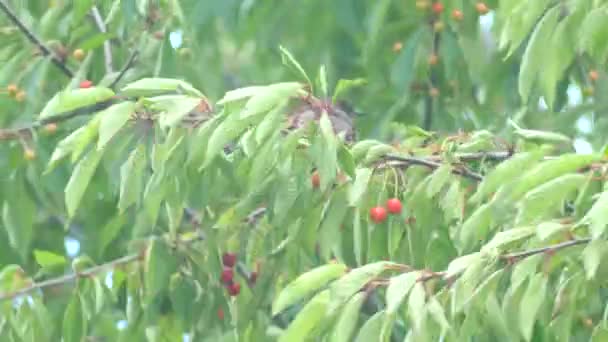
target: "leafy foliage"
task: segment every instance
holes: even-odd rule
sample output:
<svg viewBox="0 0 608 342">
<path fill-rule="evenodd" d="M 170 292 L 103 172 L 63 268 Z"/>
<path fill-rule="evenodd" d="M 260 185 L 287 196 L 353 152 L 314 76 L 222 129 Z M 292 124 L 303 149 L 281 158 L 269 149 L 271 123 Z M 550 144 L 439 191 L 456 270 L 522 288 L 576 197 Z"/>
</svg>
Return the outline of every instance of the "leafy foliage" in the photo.
<svg viewBox="0 0 608 342">
<path fill-rule="evenodd" d="M 604 341 L 608 336 L 606 279 L 607 169 L 603 135 L 605 106 L 606 6 L 602 1 L 457 1 L 310 1 L 301 3 L 249 1 L 66 1 L 18 3 L 0 0 L 0 85 L 6 89 L 0 96 L 0 275 L 0 341 L 112 340 L 190 341 L 465 341 L 469 340 L 540 341 Z M 593 122 L 592 133 L 577 128 L 577 124 Z M 581 154 L 581 139 L 587 140 L 592 150 Z"/>
</svg>

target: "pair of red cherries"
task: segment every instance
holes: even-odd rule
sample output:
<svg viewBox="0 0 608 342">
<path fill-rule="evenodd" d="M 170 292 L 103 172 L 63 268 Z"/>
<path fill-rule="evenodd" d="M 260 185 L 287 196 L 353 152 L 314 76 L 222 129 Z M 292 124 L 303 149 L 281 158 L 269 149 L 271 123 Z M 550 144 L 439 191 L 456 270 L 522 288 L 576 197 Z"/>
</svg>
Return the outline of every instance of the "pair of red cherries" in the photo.
<svg viewBox="0 0 608 342">
<path fill-rule="evenodd" d="M 381 206 L 376 206 L 371 208 L 369 213 L 371 221 L 377 224 L 384 222 L 387 219 L 388 213 L 393 214 L 400 214 L 402 210 L 402 204 L 400 200 L 396 198 L 390 198 L 386 204 L 386 208 Z"/>
</svg>

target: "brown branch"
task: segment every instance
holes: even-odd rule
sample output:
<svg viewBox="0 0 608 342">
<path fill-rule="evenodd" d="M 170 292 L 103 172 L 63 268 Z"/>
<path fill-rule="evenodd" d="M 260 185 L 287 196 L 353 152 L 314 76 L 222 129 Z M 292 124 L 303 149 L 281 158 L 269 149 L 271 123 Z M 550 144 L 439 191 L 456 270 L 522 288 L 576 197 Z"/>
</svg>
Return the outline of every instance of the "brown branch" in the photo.
<svg viewBox="0 0 608 342">
<path fill-rule="evenodd" d="M 397 161 L 406 165 L 417 165 L 424 166 L 433 170 L 439 168 L 442 164 L 439 162 L 434 161 L 429 158 L 411 157 L 391 155 L 388 155 L 383 158 L 388 161 Z M 479 181 L 483 180 L 483 177 L 477 173 L 476 173 L 465 168 L 452 168 L 451 172 L 454 174 L 469 178 L 474 180 Z"/>
<path fill-rule="evenodd" d="M 106 73 L 109 74 L 113 72 L 113 58 L 111 46 L 111 41 L 108 39 L 106 39 L 103 44 L 105 65 Z M 91 14 L 94 20 L 95 24 L 100 32 L 107 35 L 107 28 L 103 19 L 97 6 L 93 6 L 91 10 Z"/>
<path fill-rule="evenodd" d="M 109 88 L 114 89 L 116 86 L 124 76 L 128 70 L 132 67 L 136 60 L 139 54 L 138 50 L 133 50 L 133 51 L 125 64 L 121 70 L 118 75 L 112 82 L 109 86 Z"/>
<path fill-rule="evenodd" d="M 66 121 L 75 117 L 93 114 L 94 113 L 105 109 L 116 103 L 117 99 L 111 99 L 103 101 L 91 105 L 82 107 L 45 118 L 39 120 L 25 126 L 9 129 L 0 129 L 0 141 L 18 139 L 30 134 L 32 130 L 51 123 L 57 123 Z"/>
<path fill-rule="evenodd" d="M 44 56 L 49 56 L 53 64 L 58 68 L 67 76 L 70 78 L 74 78 L 74 73 L 67 67 L 63 61 L 59 58 L 39 39 L 35 36 L 33 32 L 26 27 L 12 11 L 3 0 L 0 0 L 0 10 L 2 10 L 13 24 L 17 26 L 24 35 L 34 44 L 38 47 Z"/>
<path fill-rule="evenodd" d="M 0 294 L 0 301 L 12 299 L 39 290 L 50 287 L 53 287 L 66 284 L 76 280 L 76 279 L 90 277 L 102 272 L 103 271 L 109 269 L 113 269 L 121 265 L 129 264 L 142 258 L 142 253 L 138 254 L 131 254 L 101 265 L 95 266 L 78 273 L 74 273 L 36 283 L 24 288 L 11 292 Z"/>
<path fill-rule="evenodd" d="M 585 238 L 583 239 L 576 239 L 567 241 L 553 245 L 538 248 L 525 251 L 512 253 L 503 255 L 500 258 L 504 260 L 512 262 L 538 254 L 555 252 L 562 249 L 574 246 L 580 245 L 587 244 L 593 240 L 590 238 Z"/>
</svg>

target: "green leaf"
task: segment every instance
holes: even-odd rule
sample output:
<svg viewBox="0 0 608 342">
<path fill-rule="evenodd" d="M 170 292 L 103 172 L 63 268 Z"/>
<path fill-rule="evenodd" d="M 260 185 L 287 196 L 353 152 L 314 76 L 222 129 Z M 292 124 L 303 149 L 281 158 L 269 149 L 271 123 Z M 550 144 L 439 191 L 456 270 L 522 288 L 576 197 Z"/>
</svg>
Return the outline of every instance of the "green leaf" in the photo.
<svg viewBox="0 0 608 342">
<path fill-rule="evenodd" d="M 184 277 L 181 273 L 176 273 L 171 278 L 169 289 L 172 306 L 176 315 L 183 321 L 186 326 L 192 325 L 195 301 L 197 297 L 197 290 L 196 285 L 192 279 L 188 277 Z"/>
<path fill-rule="evenodd" d="M 511 229 L 497 233 L 487 244 L 482 247 L 481 252 L 489 252 L 493 250 L 504 246 L 505 245 L 533 236 L 536 232 L 536 227 L 532 226 L 533 227 L 529 227 L 515 228 Z"/>
<path fill-rule="evenodd" d="M 608 42 L 605 40 L 608 35 L 608 29 L 605 24 L 608 19 L 608 14 L 605 7 L 600 7 L 590 11 L 584 19 L 577 36 L 579 39 L 578 43 L 579 49 L 588 53 L 594 58 L 597 63 L 605 63 L 606 59 L 608 56 Z"/>
<path fill-rule="evenodd" d="M 423 321 L 425 320 L 426 312 L 425 308 L 426 296 L 426 291 L 423 284 L 419 282 L 416 282 L 411 290 L 408 300 L 408 315 L 413 324 L 413 329 L 417 331 L 421 330 Z"/>
<path fill-rule="evenodd" d="M 416 282 L 419 276 L 419 272 L 408 272 L 395 277 L 390 278 L 390 282 L 386 291 L 386 315 L 394 315 L 397 311 L 405 298 Z"/>
<path fill-rule="evenodd" d="M 459 238 L 460 248 L 464 251 L 468 250 L 479 242 L 486 238 L 492 224 L 493 216 L 492 203 L 485 203 L 476 209 L 467 220 L 464 221 L 460 229 Z"/>
<path fill-rule="evenodd" d="M 353 88 L 364 85 L 368 82 L 362 78 L 352 79 L 353 80 L 345 79 L 340 79 L 337 84 L 332 97 L 332 103 L 336 103 L 346 92 Z"/>
<path fill-rule="evenodd" d="M 166 289 L 168 288 L 170 281 L 171 274 L 177 269 L 177 262 L 166 243 L 157 239 L 153 239 L 146 251 L 144 271 L 145 269 L 144 280 L 148 301 L 152 301 Z"/>
<path fill-rule="evenodd" d="M 52 252 L 40 250 L 35 249 L 34 252 L 34 257 L 37 263 L 43 268 L 47 267 L 51 267 L 65 265 L 67 261 L 63 255 L 59 255 Z"/>
<path fill-rule="evenodd" d="M 45 171 L 46 174 L 52 171 L 59 161 L 69 154 L 72 154 L 72 162 L 76 161 L 85 150 L 88 145 L 94 140 L 97 135 L 101 116 L 96 116 L 86 125 L 77 129 L 57 144 Z"/>
<path fill-rule="evenodd" d="M 77 209 L 81 202 L 83 196 L 94 174 L 98 164 L 104 152 L 93 149 L 86 154 L 79 162 L 74 169 L 65 189 L 65 199 L 68 215 L 70 218 L 74 217 Z"/>
<path fill-rule="evenodd" d="M 204 99 L 204 95 L 190 84 L 181 80 L 164 78 L 144 78 L 128 84 L 121 89 L 121 94 L 125 96 L 152 96 L 170 93 L 186 94 L 200 99 Z"/>
<path fill-rule="evenodd" d="M 240 88 L 226 92 L 223 98 L 218 101 L 216 105 L 224 105 L 232 102 L 239 101 L 244 99 L 249 98 L 259 93 L 264 91 L 268 86 L 250 86 L 246 87 Z"/>
<path fill-rule="evenodd" d="M 586 273 L 587 280 L 590 280 L 594 278 L 597 272 L 599 266 L 602 260 L 602 258 L 608 246 L 604 240 L 599 239 L 595 239 L 588 244 L 583 251 L 582 256 Z"/>
<path fill-rule="evenodd" d="M 283 83 L 280 83 L 269 85 L 258 91 L 247 101 L 239 116 L 242 119 L 258 114 L 267 112 L 271 110 L 298 93 L 303 87 L 301 83 L 295 82 L 287 82 Z"/>
<path fill-rule="evenodd" d="M 281 52 L 282 63 L 295 71 L 304 79 L 305 79 L 312 90 L 313 85 L 310 79 L 302 67 L 288 50 L 282 46 L 279 46 L 280 54 Z"/>
<path fill-rule="evenodd" d="M 517 222 L 526 222 L 531 219 L 537 219 L 550 210 L 558 211 L 561 207 L 564 200 L 571 194 L 585 183 L 587 176 L 580 174 L 566 174 L 545 183 L 529 191 L 518 205 L 521 209 L 517 218 Z"/>
<path fill-rule="evenodd" d="M 373 173 L 372 169 L 366 168 L 357 168 L 354 183 L 350 189 L 348 198 L 350 206 L 357 207 L 360 203 L 363 196 L 366 193 L 369 182 Z"/>
<path fill-rule="evenodd" d="M 571 143 L 572 141 L 569 137 L 564 135 L 560 133 L 545 131 L 525 129 L 520 128 L 513 120 L 509 120 L 510 125 L 514 127 L 515 130 L 514 133 L 519 136 L 526 140 L 532 141 L 538 143 L 550 142 L 561 143 Z"/>
<path fill-rule="evenodd" d="M 579 224 L 588 224 L 591 235 L 594 239 L 596 239 L 603 235 L 606 230 L 606 227 L 608 223 L 608 211 L 605 210 L 608 206 L 608 191 L 603 191 L 600 195 L 589 211 L 585 215 L 581 220 Z"/>
<path fill-rule="evenodd" d="M 91 8 L 95 5 L 94 0 L 82 0 L 80 1 L 75 1 L 74 4 L 74 8 L 72 16 L 72 25 L 76 26 L 77 25 L 78 25 L 91 9 Z"/>
<path fill-rule="evenodd" d="M 540 150 L 518 153 L 507 160 L 501 163 L 487 174 L 479 185 L 475 194 L 470 198 L 470 202 L 474 203 L 478 203 L 486 196 L 497 190 L 502 185 L 510 181 L 515 179 L 521 175 L 521 171 L 534 165 L 544 156 L 544 150 Z"/>
<path fill-rule="evenodd" d="M 7 197 L 2 206 L 2 223 L 8 236 L 8 241 L 11 247 L 20 254 L 24 260 L 29 253 L 29 249 L 33 236 L 34 225 L 36 214 L 36 204 L 30 197 L 25 186 L 25 180 L 19 176 L 3 183 L 2 187 Z"/>
<path fill-rule="evenodd" d="M 159 117 L 159 123 L 162 128 L 172 127 L 180 123 L 182 119 L 197 107 L 202 102 L 201 98 L 181 95 L 161 95 L 146 99 L 151 102 L 154 108 L 162 112 Z"/>
<path fill-rule="evenodd" d="M 99 241 L 97 246 L 99 255 L 103 255 L 103 253 L 107 247 L 118 235 L 126 223 L 126 217 L 123 215 L 117 215 L 112 218 L 101 228 L 101 232 L 99 234 Z"/>
<path fill-rule="evenodd" d="M 279 340 L 281 342 L 287 342 L 301 340 L 306 340 L 307 338 L 313 331 L 324 319 L 330 298 L 330 293 L 328 289 L 319 293 L 308 302 L 297 315 L 281 336 Z"/>
<path fill-rule="evenodd" d="M 516 185 L 509 185 L 508 188 L 503 187 L 500 191 L 502 194 L 496 193 L 497 198 L 504 196 L 511 200 L 515 200 L 519 199 L 527 192 L 531 189 L 553 179 L 568 173 L 575 172 L 585 167 L 594 162 L 601 160 L 601 157 L 597 155 L 586 155 L 570 153 L 564 154 L 557 158 L 541 162 L 529 171 L 522 173 Z"/>
<path fill-rule="evenodd" d="M 325 65 L 321 65 L 319 72 L 318 79 L 319 77 L 319 82 L 322 94 L 324 98 L 328 98 L 329 93 L 328 88 L 328 82 L 327 77 L 326 66 Z"/>
<path fill-rule="evenodd" d="M 145 154 L 145 147 L 143 144 L 139 144 L 130 154 L 128 158 L 120 168 L 121 179 L 118 208 L 122 214 L 131 205 L 138 202 L 142 191 L 144 178 L 144 170 L 146 165 Z"/>
<path fill-rule="evenodd" d="M 509 46 L 505 59 L 510 57 L 519 47 L 524 40 L 529 34 L 532 29 L 551 1 L 549 0 L 538 0 L 533 2 L 515 1 L 510 2 L 506 1 L 501 1 L 501 9 L 504 8 L 505 12 L 510 12 L 508 19 L 503 27 L 500 37 L 499 47 L 501 50 Z M 509 10 L 507 6 L 512 6 Z"/>
<path fill-rule="evenodd" d="M 331 300 L 329 308 L 330 312 L 335 310 L 348 300 L 364 286 L 383 272 L 388 267 L 394 263 L 383 261 L 373 263 L 357 268 L 353 269 L 344 276 L 332 283 L 330 287 L 332 300 Z"/>
<path fill-rule="evenodd" d="M 561 10 L 559 6 L 556 6 L 549 10 L 537 25 L 530 39 L 522 58 L 522 63 L 519 75 L 518 84 L 519 93 L 523 101 L 527 103 L 530 92 L 538 73 L 543 66 L 546 55 L 546 43 L 550 38 L 557 24 L 558 18 Z"/>
<path fill-rule="evenodd" d="M 111 99 L 115 94 L 111 89 L 103 87 L 93 87 L 91 88 L 70 90 L 57 93 L 46 105 L 40 114 L 38 120 L 43 119 L 80 108 L 96 104 Z"/>
<path fill-rule="evenodd" d="M 426 191 L 428 197 L 432 197 L 439 193 L 448 181 L 450 179 L 452 166 L 448 164 L 443 164 L 438 168 L 436 169 L 430 177 L 427 187 L 427 193 Z"/>
<path fill-rule="evenodd" d="M 383 323 L 385 317 L 385 313 L 386 312 L 382 311 L 377 312 L 364 323 L 359 332 L 354 342 L 361 342 L 378 341 L 381 334 Z"/>
<path fill-rule="evenodd" d="M 275 299 L 272 305 L 272 314 L 275 315 L 306 297 L 325 286 L 328 283 L 343 275 L 346 270 L 346 265 L 342 264 L 330 264 L 318 267 L 301 275 L 284 288 Z"/>
<path fill-rule="evenodd" d="M 519 321 L 519 325 L 522 335 L 526 341 L 531 341 L 533 329 L 536 317 L 546 295 L 547 285 L 547 280 L 544 274 L 540 273 L 535 275 L 531 278 L 527 288 L 522 298 L 521 303 Z"/>
<path fill-rule="evenodd" d="M 64 342 L 81 342 L 84 337 L 85 337 L 86 333 L 87 322 L 84 316 L 81 303 L 80 296 L 78 293 L 74 293 L 71 297 L 71 299 L 64 314 L 63 321 L 62 337 Z"/>
<path fill-rule="evenodd" d="M 345 305 L 334 327 L 329 340 L 331 342 L 351 342 L 358 323 L 360 311 L 368 294 L 364 292 L 359 292 L 354 295 Z"/>
<path fill-rule="evenodd" d="M 434 320 L 438 323 L 441 328 L 441 335 L 445 335 L 448 330 L 450 329 L 450 325 L 446 317 L 444 309 L 439 302 L 435 297 L 429 297 L 428 301 L 426 305 L 426 310 Z"/>
<path fill-rule="evenodd" d="M 470 265 L 479 261 L 483 257 L 480 252 L 470 254 L 461 256 L 451 261 L 446 271 L 444 278 L 452 278 L 460 274 L 466 270 Z"/>
<path fill-rule="evenodd" d="M 98 114 L 101 117 L 99 125 L 99 135 L 97 145 L 97 149 L 102 149 L 112 138 L 127 122 L 135 110 L 135 102 L 125 102 L 113 105 Z"/>
</svg>

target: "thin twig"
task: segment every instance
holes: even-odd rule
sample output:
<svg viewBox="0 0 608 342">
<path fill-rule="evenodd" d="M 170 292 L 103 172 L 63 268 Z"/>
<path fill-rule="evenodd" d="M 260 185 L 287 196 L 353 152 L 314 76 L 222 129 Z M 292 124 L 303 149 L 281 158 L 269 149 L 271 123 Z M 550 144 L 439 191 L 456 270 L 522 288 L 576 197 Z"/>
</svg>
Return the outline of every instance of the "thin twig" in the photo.
<svg viewBox="0 0 608 342">
<path fill-rule="evenodd" d="M 525 251 L 507 254 L 501 256 L 501 259 L 509 261 L 512 261 L 521 259 L 538 254 L 555 252 L 556 251 L 566 248 L 579 245 L 587 244 L 593 240 L 590 238 L 586 238 L 582 239 L 576 239 L 567 241 L 553 245 L 538 248 Z"/>
<path fill-rule="evenodd" d="M 133 50 L 133 51 L 125 64 L 118 75 L 112 82 L 109 87 L 112 89 L 116 88 L 115 87 L 124 76 L 128 70 L 132 67 L 136 60 L 139 54 L 138 50 Z"/>
<path fill-rule="evenodd" d="M 0 294 L 0 301 L 11 299 L 42 289 L 67 284 L 79 278 L 83 278 L 93 276 L 108 269 L 113 269 L 118 266 L 128 264 L 141 259 L 142 255 L 141 253 L 139 254 L 130 254 L 101 265 L 95 266 L 78 273 L 74 273 L 36 283 L 24 288 L 17 290 L 17 291 Z"/>
<path fill-rule="evenodd" d="M 111 46 L 111 41 L 108 39 L 106 39 L 103 44 L 105 65 L 106 73 L 109 74 L 113 72 L 113 58 Z M 91 10 L 91 14 L 94 20 L 95 24 L 100 32 L 107 35 L 107 28 L 105 23 L 103 19 L 97 6 L 93 6 Z"/>
<path fill-rule="evenodd" d="M 93 114 L 94 113 L 105 109 L 116 103 L 117 99 L 111 99 L 103 101 L 91 105 L 82 107 L 45 118 L 34 122 L 28 125 L 16 128 L 8 129 L 0 129 L 0 141 L 5 140 L 11 140 L 20 138 L 31 133 L 30 131 L 50 123 L 57 123 L 69 120 L 75 117 Z"/>
<path fill-rule="evenodd" d="M 402 163 L 406 165 L 417 165 L 424 166 L 433 170 L 439 168 L 442 164 L 439 162 L 433 161 L 426 158 L 412 157 L 388 155 L 383 158 L 389 161 L 397 161 Z M 452 168 L 451 171 L 454 174 L 463 176 L 474 180 L 479 181 L 483 180 L 483 177 L 477 173 L 476 173 L 465 168 Z"/>
<path fill-rule="evenodd" d="M 11 10 L 4 1 L 0 0 L 0 10 L 2 10 L 13 24 L 15 24 L 30 41 L 38 47 L 44 56 L 49 56 L 54 65 L 61 70 L 64 74 L 70 78 L 74 78 L 74 73 L 67 67 L 63 61 L 59 58 L 39 39 L 35 36 L 33 32 L 28 29 Z"/>
</svg>

